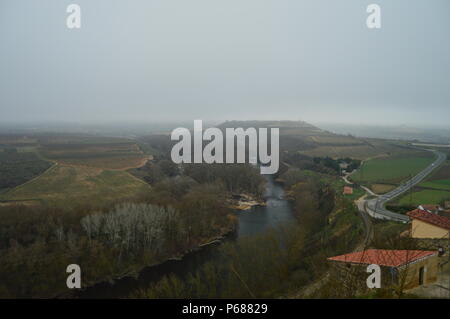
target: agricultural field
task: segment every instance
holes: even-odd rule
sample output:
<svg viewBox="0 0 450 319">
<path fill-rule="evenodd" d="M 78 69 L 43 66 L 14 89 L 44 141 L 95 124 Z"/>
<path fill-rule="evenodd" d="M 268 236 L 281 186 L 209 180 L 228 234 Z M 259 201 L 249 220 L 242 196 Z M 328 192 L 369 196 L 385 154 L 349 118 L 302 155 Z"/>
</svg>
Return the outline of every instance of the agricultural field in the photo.
<svg viewBox="0 0 450 319">
<path fill-rule="evenodd" d="M 40 175 L 52 166 L 52 163 L 42 160 L 35 152 L 20 152 L 15 148 L 5 148 L 0 150 L 0 193 L 24 183 Z"/>
<path fill-rule="evenodd" d="M 398 200 L 398 204 L 402 206 L 402 205 L 406 206 L 407 205 L 416 206 L 424 204 L 441 204 L 446 200 L 450 200 L 450 191 L 428 190 L 422 190 L 418 191 L 414 191 L 411 195 L 409 193 L 403 196 Z"/>
<path fill-rule="evenodd" d="M 368 145 L 361 144 L 363 145 L 357 145 L 347 146 L 337 145 L 319 146 L 309 150 L 301 151 L 302 154 L 312 157 L 324 157 L 328 156 L 334 158 L 343 158 L 348 157 L 361 160 L 370 157 L 376 156 L 383 152 Z"/>
<path fill-rule="evenodd" d="M 40 152 L 44 157 L 63 165 L 82 166 L 110 169 L 124 170 L 142 166 L 152 157 L 143 154 L 143 153 L 136 144 L 128 143 L 122 144 L 92 144 L 88 145 L 80 144 L 70 144 L 66 145 L 62 144 L 51 145 L 47 145 L 41 148 Z"/>
<path fill-rule="evenodd" d="M 409 205 L 411 201 L 411 205 L 430 204 L 442 204 L 446 200 L 450 200 L 450 163 L 442 166 L 433 173 L 424 181 L 419 184 L 413 189 L 413 193 L 410 195 L 409 193 L 402 196 L 397 202 L 401 205 Z"/>
<path fill-rule="evenodd" d="M 43 157 L 63 165 L 90 167 L 119 170 L 125 170 L 142 166 L 152 157 L 144 153 L 137 144 L 131 141 L 102 141 L 97 139 L 95 144 L 92 140 L 88 143 L 70 142 L 72 143 L 51 143 L 43 144 L 39 151 Z"/>
<path fill-rule="evenodd" d="M 218 126 L 222 128 L 229 127 L 240 127 L 244 128 L 253 127 L 276 127 L 280 128 L 280 149 L 285 152 L 299 153 L 310 157 L 331 157 L 335 159 L 348 157 L 354 159 L 363 160 L 378 156 L 395 156 L 403 154 L 409 154 L 414 151 L 409 148 L 406 142 L 396 141 L 374 138 L 361 138 L 350 135 L 336 134 L 330 132 L 300 121 L 229 121 Z"/>
<path fill-rule="evenodd" d="M 378 157 L 403 156 L 401 155 L 409 156 L 416 151 L 406 147 L 401 143 L 394 143 L 385 140 L 364 138 L 356 138 L 348 136 L 334 135 L 330 135 L 326 136 L 312 136 L 308 138 L 309 142 L 314 143 L 314 147 L 301 151 L 302 154 L 314 157 L 323 157 L 328 156 L 334 158 L 343 158 L 347 157 L 360 160 L 365 160 L 369 158 Z"/>
<path fill-rule="evenodd" d="M 349 195 L 343 195 L 343 190 L 344 186 L 350 186 L 343 181 L 340 177 L 323 174 L 308 170 L 303 170 L 300 172 L 306 176 L 312 176 L 315 180 L 331 186 L 338 195 L 350 200 L 356 200 L 365 194 L 364 190 L 358 187 L 353 187 L 353 194 Z"/>
<path fill-rule="evenodd" d="M 312 136 L 308 136 L 308 140 L 321 145 L 350 146 L 362 145 L 366 144 L 364 140 L 355 138 L 355 137 L 350 136 L 338 135 L 316 135 Z"/>
<path fill-rule="evenodd" d="M 133 142 L 128 139 L 117 137 L 109 137 L 89 135 L 60 134 L 50 134 L 46 135 L 37 135 L 35 139 L 36 139 L 38 143 L 42 145 L 63 144 L 82 144 L 86 145 L 95 144 L 109 144 L 124 143 L 129 142 L 127 143 Z"/>
<path fill-rule="evenodd" d="M 95 200 L 95 203 L 120 200 L 134 196 L 140 192 L 148 190 L 149 186 L 139 179 L 129 174 L 126 170 L 143 166 L 153 157 L 143 150 L 136 142 L 124 138 L 66 135 L 12 136 L 0 136 L 0 201 L 3 201 L 2 205 L 8 205 L 12 201 L 18 201 L 25 205 L 34 205 L 41 203 L 48 203 L 54 205 L 68 205 Z"/>
<path fill-rule="evenodd" d="M 423 182 L 419 184 L 420 187 L 437 189 L 438 190 L 450 190 L 450 164 L 447 164 L 442 166 L 437 170 L 427 179 Z"/>
<path fill-rule="evenodd" d="M 428 152 L 417 152 L 411 152 L 411 155 L 397 155 L 377 158 L 366 161 L 358 171 L 351 175 L 351 179 L 358 183 L 370 185 L 375 184 L 381 184 L 385 183 L 390 184 L 397 184 L 410 177 L 408 176 L 413 176 L 432 163 L 434 159 L 434 155 Z"/>
<path fill-rule="evenodd" d="M 425 182 L 420 183 L 419 187 L 420 186 L 426 188 L 432 188 L 438 190 L 446 190 L 450 191 L 450 179 L 446 179 L 442 180 L 438 180 Z"/>
<path fill-rule="evenodd" d="M 37 137 L 31 137 L 19 135 L 10 135 L 4 134 L 6 135 L 0 135 L 0 148 L 7 147 L 23 146 L 32 145 L 36 145 L 37 141 Z"/>
<path fill-rule="evenodd" d="M 0 195 L 0 200 L 7 201 L 39 201 L 45 204 L 51 204 L 56 206 L 67 205 L 72 205 L 78 203 L 93 202 L 98 203 L 130 198 L 141 192 L 150 191 L 150 186 L 124 171 L 116 171 L 85 167 L 67 166 L 57 164 L 37 178 L 5 193 Z"/>
<path fill-rule="evenodd" d="M 372 184 L 371 187 L 372 191 L 377 194 L 383 194 L 388 192 L 396 188 L 398 186 L 391 184 L 383 184 L 379 183 L 381 184 Z"/>
</svg>

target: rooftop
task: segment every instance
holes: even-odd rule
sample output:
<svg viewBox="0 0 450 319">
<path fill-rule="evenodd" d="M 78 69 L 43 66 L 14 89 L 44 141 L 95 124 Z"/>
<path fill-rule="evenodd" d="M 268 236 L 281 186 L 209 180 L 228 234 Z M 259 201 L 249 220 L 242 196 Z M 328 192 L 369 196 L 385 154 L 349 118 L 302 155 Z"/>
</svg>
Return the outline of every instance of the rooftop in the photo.
<svg viewBox="0 0 450 319">
<path fill-rule="evenodd" d="M 423 210 L 419 209 L 415 209 L 415 210 L 408 212 L 407 215 L 412 218 L 415 219 L 434 225 L 445 229 L 450 230 L 450 219 L 444 216 L 440 216 L 436 214 Z"/>
<path fill-rule="evenodd" d="M 418 209 L 420 209 L 432 212 L 441 210 L 439 205 L 429 204 L 423 204 L 418 207 Z"/>
<path fill-rule="evenodd" d="M 343 190 L 343 194 L 345 195 L 349 195 L 353 194 L 353 188 L 350 186 L 344 186 Z"/>
<path fill-rule="evenodd" d="M 430 257 L 438 253 L 435 251 L 409 250 L 395 250 L 373 249 L 363 251 L 346 254 L 328 258 L 328 260 L 341 262 L 361 264 L 376 264 L 382 266 L 397 267 L 405 265 L 421 259 Z"/>
</svg>

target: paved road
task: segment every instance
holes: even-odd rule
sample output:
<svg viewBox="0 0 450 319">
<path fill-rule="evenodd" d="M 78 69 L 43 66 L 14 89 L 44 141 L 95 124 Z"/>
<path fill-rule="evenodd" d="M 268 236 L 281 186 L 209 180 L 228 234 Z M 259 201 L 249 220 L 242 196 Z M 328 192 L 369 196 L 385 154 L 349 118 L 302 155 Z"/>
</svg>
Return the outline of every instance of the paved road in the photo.
<svg viewBox="0 0 450 319">
<path fill-rule="evenodd" d="M 426 149 L 432 152 L 436 155 L 436 160 L 426 168 L 418 174 L 395 189 L 374 199 L 365 200 L 364 205 L 365 211 L 371 216 L 375 218 L 382 219 L 404 222 L 408 222 L 409 218 L 408 216 L 389 211 L 384 207 L 387 202 L 404 193 L 414 186 L 420 182 L 427 176 L 436 168 L 446 161 L 446 155 L 442 152 Z"/>
</svg>

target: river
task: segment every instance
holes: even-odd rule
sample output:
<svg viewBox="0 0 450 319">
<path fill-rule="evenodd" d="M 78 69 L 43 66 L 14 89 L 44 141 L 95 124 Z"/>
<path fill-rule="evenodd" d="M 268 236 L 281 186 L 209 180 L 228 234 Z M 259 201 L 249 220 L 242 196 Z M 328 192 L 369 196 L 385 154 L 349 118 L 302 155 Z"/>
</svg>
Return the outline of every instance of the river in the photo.
<svg viewBox="0 0 450 319">
<path fill-rule="evenodd" d="M 113 283 L 102 283 L 86 288 L 78 293 L 76 297 L 83 298 L 126 298 L 135 291 L 139 289 L 145 289 L 151 283 L 160 279 L 165 275 L 174 274 L 182 277 L 194 271 L 205 262 L 213 260 L 217 251 L 218 244 L 212 244 L 201 249 L 190 253 L 180 260 L 169 260 L 159 265 L 144 268 L 137 278 L 127 277 L 117 280 Z M 256 235 L 276 226 L 294 221 L 294 218 L 290 202 L 284 198 L 284 191 L 281 185 L 273 181 L 272 176 L 266 176 L 267 181 L 265 193 L 266 202 L 267 206 L 257 206 L 245 211 L 237 211 L 238 221 L 238 227 L 236 233 L 230 240 L 238 240 L 246 236 Z"/>
<path fill-rule="evenodd" d="M 284 197 L 284 191 L 282 187 L 279 183 L 274 182 L 271 176 L 266 176 L 267 182 L 264 196 L 266 199 L 267 206 L 258 206 L 246 211 L 241 211 L 237 213 L 239 218 L 238 232 L 237 233 L 239 238 L 243 236 L 254 235 L 262 232 L 270 228 L 293 220 L 294 219 L 290 203 Z"/>
</svg>

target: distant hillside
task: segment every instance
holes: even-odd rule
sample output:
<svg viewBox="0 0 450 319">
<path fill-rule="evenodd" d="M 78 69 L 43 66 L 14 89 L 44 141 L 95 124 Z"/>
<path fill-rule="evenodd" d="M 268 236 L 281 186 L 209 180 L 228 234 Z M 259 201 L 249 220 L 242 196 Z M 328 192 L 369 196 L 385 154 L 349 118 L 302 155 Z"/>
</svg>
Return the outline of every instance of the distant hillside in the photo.
<svg viewBox="0 0 450 319">
<path fill-rule="evenodd" d="M 364 159 L 376 156 L 383 156 L 407 152 L 411 151 L 405 147 L 405 143 L 391 140 L 368 138 L 360 138 L 350 135 L 336 134 L 322 129 L 303 121 L 227 121 L 217 126 L 220 128 L 236 128 L 240 127 L 245 128 L 253 127 L 257 128 L 266 127 L 276 127 L 280 128 L 280 147 L 283 152 L 296 152 L 313 157 L 325 157 L 340 158 L 349 157 L 357 159 Z"/>
<path fill-rule="evenodd" d="M 255 120 L 243 121 L 233 120 L 231 121 L 226 121 L 218 126 L 221 128 L 225 128 L 228 127 L 232 128 L 237 127 L 242 127 L 244 128 L 253 127 L 257 128 L 262 127 L 278 127 L 283 129 L 296 128 L 301 128 L 307 130 L 317 131 L 321 131 L 320 129 L 306 122 L 302 121 L 290 121 L 286 120 L 278 121 L 261 121 Z"/>
<path fill-rule="evenodd" d="M 393 126 L 367 125 L 345 124 L 339 124 L 321 123 L 320 127 L 338 134 L 350 134 L 361 137 L 391 139 L 406 140 L 411 141 L 415 140 L 432 143 L 441 143 L 445 144 L 450 142 L 450 129 L 446 128 L 432 127 L 424 127 L 420 125 L 414 126 L 407 126 L 403 125 Z"/>
</svg>

